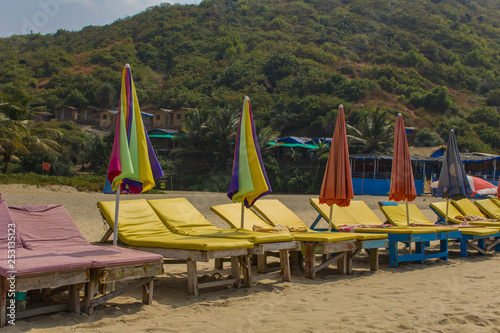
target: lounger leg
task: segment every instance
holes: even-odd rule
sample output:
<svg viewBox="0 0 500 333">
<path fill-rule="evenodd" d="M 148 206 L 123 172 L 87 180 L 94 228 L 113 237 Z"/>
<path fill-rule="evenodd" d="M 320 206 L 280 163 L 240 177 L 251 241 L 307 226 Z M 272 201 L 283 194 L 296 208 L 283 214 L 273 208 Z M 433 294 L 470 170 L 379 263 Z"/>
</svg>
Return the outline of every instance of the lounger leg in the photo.
<svg viewBox="0 0 500 333">
<path fill-rule="evenodd" d="M 377 271 L 379 268 L 379 249 L 377 248 L 371 248 L 373 249 L 369 249 L 370 268 L 371 271 Z"/>
<path fill-rule="evenodd" d="M 444 239 L 440 241 L 440 250 L 443 254 L 444 253 L 443 257 L 439 258 L 443 260 L 448 260 L 448 239 Z"/>
<path fill-rule="evenodd" d="M 6 315 L 7 297 L 7 291 L 2 288 L 3 282 L 1 276 L 0 278 L 0 328 L 5 326 L 6 322 Z"/>
<path fill-rule="evenodd" d="M 496 252 L 500 252 L 500 243 L 495 246 L 495 250 Z M 496 242 L 499 238 L 500 240 L 500 238 L 496 237 L 495 240 Z"/>
<path fill-rule="evenodd" d="M 460 256 L 466 258 L 468 257 L 467 242 L 467 240 L 462 237 L 462 238 L 459 239 L 460 247 Z"/>
<path fill-rule="evenodd" d="M 422 258 L 421 260 L 417 260 L 420 264 L 424 264 L 425 262 L 425 246 L 424 242 L 416 242 L 415 245 L 415 254 L 418 254 L 420 258 Z"/>
<path fill-rule="evenodd" d="M 80 294 L 79 290 L 76 285 L 70 285 L 68 291 L 68 312 L 73 313 L 80 314 Z"/>
<path fill-rule="evenodd" d="M 84 300 L 84 312 L 87 314 L 91 315 L 95 312 L 94 311 L 92 303 L 94 299 L 95 291 L 97 290 L 99 283 L 99 277 L 97 272 L 91 270 L 89 282 L 85 283 Z"/>
<path fill-rule="evenodd" d="M 280 250 L 280 257 L 281 267 L 282 277 L 283 281 L 287 281 L 290 282 L 291 280 L 291 273 L 289 255 L 289 251 L 287 250 Z"/>
<path fill-rule="evenodd" d="M 290 253 L 290 262 L 291 270 L 295 272 L 302 272 L 304 267 L 303 266 L 303 259 L 302 252 L 300 251 L 293 251 L 291 252 Z"/>
<path fill-rule="evenodd" d="M 216 258 L 215 261 L 215 269 L 223 269 L 223 258 Z"/>
<path fill-rule="evenodd" d="M 389 244 L 389 266 L 392 267 L 397 268 L 398 266 L 398 245 L 397 247 L 398 242 L 396 241 L 391 241 L 390 239 Z"/>
<path fill-rule="evenodd" d="M 305 277 L 307 278 L 314 279 L 315 277 L 314 267 L 315 265 L 315 261 L 314 244 L 308 243 L 306 243 L 305 246 L 306 250 L 305 267 Z"/>
<path fill-rule="evenodd" d="M 239 260 L 237 256 L 233 256 L 232 258 L 231 256 L 231 270 L 233 278 L 237 280 L 236 281 L 234 287 L 239 289 L 241 286 L 241 278 L 240 271 Z"/>
<path fill-rule="evenodd" d="M 153 300 L 153 295 L 154 279 L 153 279 L 149 282 L 144 284 L 142 288 L 142 303 L 146 305 L 151 305 Z"/>
<path fill-rule="evenodd" d="M 257 255 L 257 262 L 258 272 L 261 273 L 267 273 L 267 254 L 265 253 L 262 255 Z"/>
<path fill-rule="evenodd" d="M 196 261 L 190 260 L 188 258 L 187 262 L 188 280 L 188 293 L 189 295 L 193 295 L 198 298 L 198 288 L 197 269 L 197 265 Z"/>
<path fill-rule="evenodd" d="M 347 252 L 343 252 L 343 254 L 337 261 L 337 267 L 340 274 L 347 275 L 349 270 L 349 265 L 348 261 L 349 261 Z"/>
<path fill-rule="evenodd" d="M 249 255 L 246 256 L 243 256 L 242 261 L 243 259 L 243 261 L 244 283 L 246 288 L 248 288 L 252 287 L 252 282 L 251 265 L 250 261 L 251 259 Z"/>
<path fill-rule="evenodd" d="M 478 239 L 478 247 L 482 249 L 485 252 L 478 251 L 480 255 L 481 253 L 483 256 L 486 252 L 486 239 L 484 238 L 480 239 Z"/>
</svg>

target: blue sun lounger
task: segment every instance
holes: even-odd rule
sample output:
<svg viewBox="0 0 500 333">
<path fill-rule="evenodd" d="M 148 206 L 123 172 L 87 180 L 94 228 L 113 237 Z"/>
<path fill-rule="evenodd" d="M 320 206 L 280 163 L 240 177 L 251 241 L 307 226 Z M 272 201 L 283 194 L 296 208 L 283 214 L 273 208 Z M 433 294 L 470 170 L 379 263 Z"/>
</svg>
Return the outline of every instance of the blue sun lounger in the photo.
<svg viewBox="0 0 500 333">
<path fill-rule="evenodd" d="M 351 229 L 351 231 L 366 233 L 383 233 L 388 234 L 389 244 L 389 267 L 398 267 L 399 262 L 417 262 L 423 264 L 428 259 L 438 258 L 444 260 L 448 260 L 448 238 L 458 238 L 462 235 L 458 228 L 442 227 L 401 227 L 384 225 L 372 210 L 362 201 L 351 200 L 349 207 L 339 207 L 334 204 L 333 213 L 332 230 L 344 230 Z M 311 205 L 318 211 L 319 215 L 310 227 L 314 230 L 325 230 L 327 229 L 317 228 L 317 224 L 323 219 L 328 222 L 330 213 L 330 207 L 325 204 L 320 204 L 318 198 L 312 198 L 310 201 Z M 398 247 L 399 243 L 415 244 L 415 253 L 407 254 L 400 254 Z M 436 252 L 430 252 L 426 251 L 427 244 L 432 241 L 440 241 L 439 250 Z"/>
</svg>

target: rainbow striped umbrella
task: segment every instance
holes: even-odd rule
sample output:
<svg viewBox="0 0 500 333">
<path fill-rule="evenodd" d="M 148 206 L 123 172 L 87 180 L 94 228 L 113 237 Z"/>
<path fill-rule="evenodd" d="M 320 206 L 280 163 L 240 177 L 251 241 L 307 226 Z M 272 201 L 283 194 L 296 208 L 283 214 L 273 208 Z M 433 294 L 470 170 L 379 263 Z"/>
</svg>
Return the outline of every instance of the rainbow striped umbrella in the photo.
<svg viewBox="0 0 500 333">
<path fill-rule="evenodd" d="M 243 229 L 244 219 L 244 207 L 250 208 L 255 202 L 259 198 L 272 192 L 264 167 L 255 130 L 249 96 L 245 98 L 240 118 L 239 127 L 235 149 L 232 172 L 232 176 L 227 195 L 234 202 L 242 202 L 242 215 L 241 226 Z"/>
<path fill-rule="evenodd" d="M 163 172 L 160 166 L 151 144 L 145 128 L 143 124 L 136 92 L 132 78 L 130 65 L 128 63 L 123 70 L 121 91 L 120 95 L 118 115 L 113 147 L 107 175 L 108 180 L 112 185 L 112 189 L 117 192 L 116 202 L 114 236 L 114 243 L 116 246 L 118 229 L 119 196 L 121 191 L 124 191 L 135 194 L 147 191 L 155 186 L 155 180 L 163 176 Z"/>
</svg>

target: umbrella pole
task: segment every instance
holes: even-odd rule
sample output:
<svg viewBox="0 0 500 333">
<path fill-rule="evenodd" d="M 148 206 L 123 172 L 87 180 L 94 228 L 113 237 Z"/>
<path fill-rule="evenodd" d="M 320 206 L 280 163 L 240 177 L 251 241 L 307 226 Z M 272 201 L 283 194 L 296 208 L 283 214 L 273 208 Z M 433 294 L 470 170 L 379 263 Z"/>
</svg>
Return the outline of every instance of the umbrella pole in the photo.
<svg viewBox="0 0 500 333">
<path fill-rule="evenodd" d="M 449 218 L 448 220 L 449 208 L 449 197 L 447 198 L 446 213 L 445 220 L 445 224 L 448 224 Z"/>
<path fill-rule="evenodd" d="M 331 231 L 333 216 L 333 203 L 330 207 L 330 216 L 328 228 L 328 232 L 332 232 Z"/>
<path fill-rule="evenodd" d="M 245 228 L 244 227 L 244 200 L 242 200 L 241 205 L 241 229 Z"/>
<path fill-rule="evenodd" d="M 409 211 L 408 203 L 408 199 L 406 198 L 405 198 L 406 210 L 407 222 L 407 226 L 411 225 L 410 224 Z"/>
<path fill-rule="evenodd" d="M 121 184 L 119 184 L 116 191 L 116 196 L 115 213 L 114 228 L 113 241 L 113 245 L 117 246 L 118 232 L 118 226 L 119 206 L 119 200 L 121 189 Z"/>
</svg>

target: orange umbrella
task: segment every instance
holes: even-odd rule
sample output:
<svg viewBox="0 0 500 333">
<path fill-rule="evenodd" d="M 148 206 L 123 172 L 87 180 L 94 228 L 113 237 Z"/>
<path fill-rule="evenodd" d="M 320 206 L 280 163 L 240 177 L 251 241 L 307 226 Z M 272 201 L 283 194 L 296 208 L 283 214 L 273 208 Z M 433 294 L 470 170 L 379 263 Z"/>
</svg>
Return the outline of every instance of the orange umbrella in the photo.
<svg viewBox="0 0 500 333">
<path fill-rule="evenodd" d="M 330 212 L 329 231 L 331 231 L 333 206 L 335 204 L 341 207 L 349 206 L 350 200 L 354 197 L 350 167 L 344 111 L 341 104 L 339 108 L 334 132 L 330 149 L 329 156 L 319 197 L 320 203 L 326 203 L 330 208 Z"/>
<path fill-rule="evenodd" d="M 408 201 L 413 201 L 417 196 L 410 157 L 407 140 L 403 118 L 400 112 L 397 118 L 394 133 L 394 145 L 391 178 L 391 183 L 389 195 L 389 199 L 397 201 L 405 200 L 407 209 L 407 222 L 409 226 Z"/>
</svg>

